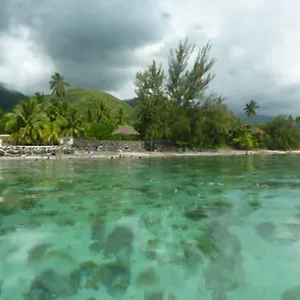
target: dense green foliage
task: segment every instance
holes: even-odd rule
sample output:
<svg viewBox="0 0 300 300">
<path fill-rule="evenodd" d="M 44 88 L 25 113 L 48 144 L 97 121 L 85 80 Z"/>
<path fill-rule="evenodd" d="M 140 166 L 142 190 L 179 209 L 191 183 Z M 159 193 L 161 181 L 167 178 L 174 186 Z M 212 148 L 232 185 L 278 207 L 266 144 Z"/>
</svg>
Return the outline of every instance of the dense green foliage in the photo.
<svg viewBox="0 0 300 300">
<path fill-rule="evenodd" d="M 33 96 L 23 100 L 15 106 L 12 112 L 5 112 L 2 108 L 0 111 L 0 133 L 10 133 L 11 140 L 24 145 L 30 144 L 47 145 L 58 144 L 60 137 L 70 136 L 88 139 L 116 139 L 117 137 L 112 135 L 113 131 L 120 125 L 124 125 L 130 123 L 133 111 L 130 106 L 116 98 L 106 93 L 82 89 L 66 89 L 70 86 L 60 74 L 56 73 L 52 75 L 49 85 L 52 91 L 52 95 L 45 95 L 39 92 Z"/>
<path fill-rule="evenodd" d="M 196 45 L 190 45 L 186 40 L 181 42 L 176 50 L 170 52 L 168 68 L 168 73 L 164 72 L 161 65 L 154 61 L 147 69 L 142 72 L 137 73 L 135 82 L 138 99 L 136 110 L 136 127 L 143 139 L 160 140 L 170 140 L 194 147 L 208 148 L 231 147 L 250 150 L 256 148 L 285 149 L 294 149 L 300 147 L 300 134 L 296 128 L 299 118 L 294 119 L 290 116 L 280 116 L 267 123 L 255 127 L 239 119 L 227 106 L 223 97 L 212 93 L 208 93 L 208 88 L 214 77 L 212 71 L 215 61 L 209 57 L 210 46 L 206 45 L 195 54 Z M 249 120 L 256 115 L 259 105 L 252 99 L 245 107 L 244 111 Z M 194 60 L 190 59 L 194 56 Z"/>
<path fill-rule="evenodd" d="M 45 95 L 39 92 L 15 105 L 13 111 L 6 109 L 0 111 L 0 133 L 10 133 L 13 140 L 20 144 L 57 144 L 60 137 L 70 136 L 88 139 L 118 139 L 112 133 L 120 125 L 133 125 L 140 134 L 139 138 L 149 141 L 158 140 L 166 140 L 190 147 L 211 148 L 229 147 L 249 150 L 257 148 L 280 149 L 293 149 L 300 148 L 299 117 L 295 118 L 291 116 L 279 116 L 264 124 L 250 125 L 259 110 L 259 104 L 253 100 L 246 104 L 244 110 L 246 118 L 242 120 L 229 109 L 223 96 L 208 91 L 211 83 L 214 78 L 213 69 L 215 62 L 210 56 L 210 44 L 205 45 L 196 53 L 196 46 L 188 43 L 187 39 L 178 45 L 177 49 L 170 51 L 167 73 L 155 60 L 143 71 L 137 73 L 135 80 L 137 98 L 126 101 L 121 101 L 109 94 L 103 92 L 84 89 L 70 89 L 70 85 L 60 73 L 52 74 L 49 84 L 51 91 L 51 95 Z"/>
</svg>

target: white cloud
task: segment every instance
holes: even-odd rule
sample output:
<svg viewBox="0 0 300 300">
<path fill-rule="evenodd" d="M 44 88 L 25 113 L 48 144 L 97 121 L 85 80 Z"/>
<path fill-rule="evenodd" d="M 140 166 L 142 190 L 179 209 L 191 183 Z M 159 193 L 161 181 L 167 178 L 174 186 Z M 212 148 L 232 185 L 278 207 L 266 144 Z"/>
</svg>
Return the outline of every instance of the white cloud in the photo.
<svg viewBox="0 0 300 300">
<path fill-rule="evenodd" d="M 50 60 L 40 53 L 37 47 L 32 42 L 30 39 L 30 33 L 25 27 L 17 27 L 9 34 L 2 34 L 0 37 L 0 51 L 3 56 L 3 62 L 0 66 L 0 81 L 5 83 L 12 88 L 19 90 L 25 93 L 35 91 L 44 80 L 44 78 L 50 78 L 50 74 L 54 72 L 54 67 Z"/>
</svg>

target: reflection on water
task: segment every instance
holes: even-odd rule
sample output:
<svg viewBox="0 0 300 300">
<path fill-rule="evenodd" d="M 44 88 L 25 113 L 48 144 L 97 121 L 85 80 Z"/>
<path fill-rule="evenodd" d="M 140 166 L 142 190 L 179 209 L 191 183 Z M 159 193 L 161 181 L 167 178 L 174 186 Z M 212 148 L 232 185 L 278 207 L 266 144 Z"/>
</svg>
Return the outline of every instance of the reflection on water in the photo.
<svg viewBox="0 0 300 300">
<path fill-rule="evenodd" d="M 67 299 L 146 299 L 150 300 L 193 299 L 266 300 L 271 299 L 298 300 L 300 293 L 300 270 L 297 266 L 300 261 L 300 207 L 298 202 L 300 191 L 299 163 L 296 157 L 197 158 L 105 160 L 49 161 L 32 162 L 24 161 L 2 161 L 0 171 L 0 215 L 0 299 L 22 300 Z"/>
</svg>

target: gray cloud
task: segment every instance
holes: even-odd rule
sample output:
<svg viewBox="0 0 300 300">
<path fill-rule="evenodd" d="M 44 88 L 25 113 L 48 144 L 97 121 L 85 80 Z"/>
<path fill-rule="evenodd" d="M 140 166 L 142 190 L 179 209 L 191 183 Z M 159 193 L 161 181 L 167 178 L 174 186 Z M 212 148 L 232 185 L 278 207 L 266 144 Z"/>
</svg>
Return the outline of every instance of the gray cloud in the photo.
<svg viewBox="0 0 300 300">
<path fill-rule="evenodd" d="M 136 71 L 143 68 L 155 58 L 166 66 L 169 49 L 177 45 L 180 36 L 188 36 L 191 41 L 201 46 L 209 40 L 212 45 L 212 56 L 217 58 L 214 70 L 216 77 L 212 85 L 212 89 L 223 94 L 228 100 L 228 104 L 236 111 L 241 111 L 246 101 L 253 99 L 259 102 L 262 113 L 270 114 L 281 113 L 291 113 L 300 114 L 300 106 L 298 102 L 300 95 L 300 72 L 295 63 L 300 49 L 300 40 L 290 35 L 300 24 L 298 18 L 300 6 L 296 0 L 286 0 L 286 4 L 278 0 L 228 1 L 225 6 L 224 0 L 188 0 L 184 1 L 170 0 L 115 0 L 107 1 L 89 0 L 85 2 L 74 0 L 59 1 L 17 0 L 0 0 L 0 37 L 4 35 L 18 39 L 18 26 L 24 26 L 29 32 L 27 44 L 28 52 L 38 53 L 41 59 L 34 64 L 34 59 L 30 60 L 32 66 L 21 69 L 22 75 L 16 85 L 32 92 L 46 88 L 49 78 L 48 72 L 42 79 L 40 75 L 45 63 L 45 69 L 61 72 L 74 87 L 84 87 L 114 92 L 122 98 L 134 95 L 132 83 Z M 9 63 L 5 64 L 6 56 L 0 52 L 0 68 L 5 65 L 6 75 L 11 73 L 9 83 L 13 83 L 15 73 L 7 71 L 14 62 L 12 55 Z M 143 51 L 143 47 L 159 43 L 163 45 L 160 49 L 138 54 L 137 50 Z M 21 55 L 16 62 L 21 63 L 23 59 Z M 28 76 L 33 76 L 31 81 L 26 81 Z M 15 65 L 13 70 L 19 69 Z"/>
<path fill-rule="evenodd" d="M 91 0 L 84 4 L 80 0 L 68 0 L 63 3 L 57 0 L 46 2 L 34 0 L 30 0 L 22 2 L 12 2 L 9 8 L 13 13 L 14 22 L 30 28 L 32 41 L 51 58 L 58 72 L 67 76 L 75 87 L 84 87 L 108 90 L 118 90 L 124 82 L 124 73 L 119 69 L 129 68 L 137 62 L 132 52 L 136 49 L 163 39 L 164 31 L 160 29 L 166 23 L 166 18 L 161 11 L 157 9 L 156 1 L 151 0 L 141 1 L 136 0 L 120 1 L 103 1 Z"/>
</svg>

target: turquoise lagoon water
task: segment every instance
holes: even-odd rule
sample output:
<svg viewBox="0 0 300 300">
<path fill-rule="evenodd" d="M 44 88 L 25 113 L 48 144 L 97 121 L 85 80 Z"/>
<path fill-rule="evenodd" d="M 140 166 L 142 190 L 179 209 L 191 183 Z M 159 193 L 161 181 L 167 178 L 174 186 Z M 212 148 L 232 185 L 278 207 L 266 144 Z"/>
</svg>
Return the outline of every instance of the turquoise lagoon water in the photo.
<svg viewBox="0 0 300 300">
<path fill-rule="evenodd" d="M 108 300 L 112 299 L 163 300 L 179 299 L 198 300 L 249 300 L 300 299 L 300 157 L 214 157 L 97 160 L 87 159 L 52 161 L 0 161 L 0 195 L 4 201 L 0 206 L 0 300 L 33 299 L 37 300 L 60 299 Z"/>
</svg>

